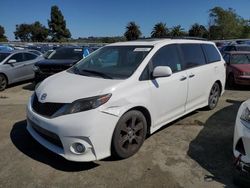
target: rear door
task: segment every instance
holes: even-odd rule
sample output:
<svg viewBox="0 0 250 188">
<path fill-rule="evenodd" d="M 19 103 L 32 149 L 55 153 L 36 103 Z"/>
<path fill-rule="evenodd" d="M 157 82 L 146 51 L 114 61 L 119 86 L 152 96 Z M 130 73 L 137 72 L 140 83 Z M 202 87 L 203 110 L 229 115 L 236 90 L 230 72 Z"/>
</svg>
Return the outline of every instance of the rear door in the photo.
<svg viewBox="0 0 250 188">
<path fill-rule="evenodd" d="M 205 56 L 202 49 L 201 44 L 195 44 L 180 44 L 180 49 L 181 47 L 183 61 L 185 65 L 185 68 L 187 72 L 188 82 L 188 93 L 186 107 L 186 111 L 191 111 L 202 106 L 207 103 L 208 99 L 208 95 L 210 91 L 213 74 L 213 66 L 210 65 L 212 64 L 206 64 L 206 61 Z"/>
</svg>

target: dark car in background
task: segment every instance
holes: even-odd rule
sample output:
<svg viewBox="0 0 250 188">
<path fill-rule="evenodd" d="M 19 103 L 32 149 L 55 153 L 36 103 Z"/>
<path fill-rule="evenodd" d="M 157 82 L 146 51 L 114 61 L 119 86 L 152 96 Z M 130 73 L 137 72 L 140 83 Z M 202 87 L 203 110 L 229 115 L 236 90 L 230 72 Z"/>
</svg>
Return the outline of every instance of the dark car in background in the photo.
<svg viewBox="0 0 250 188">
<path fill-rule="evenodd" d="M 33 69 L 35 73 L 35 83 L 37 83 L 54 74 L 65 70 L 69 68 L 83 58 L 83 48 L 81 47 L 77 47 L 69 46 L 67 47 L 62 47 L 55 50 L 47 57 L 45 55 L 45 59 L 36 63 L 33 68 Z"/>
<path fill-rule="evenodd" d="M 227 64 L 227 83 L 229 87 L 233 87 L 236 85 L 250 85 L 250 50 L 249 52 L 243 51 L 232 51 L 230 52 L 226 52 L 223 57 L 225 61 Z"/>
<path fill-rule="evenodd" d="M 226 52 L 237 51 L 250 51 L 250 45 L 246 44 L 231 44 L 224 46 L 221 48 L 220 47 L 220 51 L 222 54 L 223 56 Z"/>
</svg>

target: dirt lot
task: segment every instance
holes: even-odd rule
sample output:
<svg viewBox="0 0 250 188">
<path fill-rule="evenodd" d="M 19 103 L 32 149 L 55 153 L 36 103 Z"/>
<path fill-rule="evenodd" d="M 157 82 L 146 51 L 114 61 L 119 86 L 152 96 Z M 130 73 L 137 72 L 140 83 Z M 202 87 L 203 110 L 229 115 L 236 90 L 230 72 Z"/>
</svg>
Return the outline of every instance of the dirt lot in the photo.
<svg viewBox="0 0 250 188">
<path fill-rule="evenodd" d="M 129 159 L 117 161 L 111 158 L 100 161 L 88 163 L 77 163 L 69 162 L 54 154 L 38 144 L 26 131 L 25 112 L 25 105 L 32 92 L 33 85 L 28 83 L 17 86 L 13 86 L 0 94 L 0 187 L 92 187 L 203 187 L 234 187 L 232 181 L 232 168 L 231 164 L 232 156 L 232 145 L 234 122 L 238 108 L 241 102 L 250 97 L 250 89 L 227 90 L 221 99 L 216 109 L 212 111 L 199 110 L 171 124 L 166 126 L 148 138 L 138 153 Z"/>
</svg>

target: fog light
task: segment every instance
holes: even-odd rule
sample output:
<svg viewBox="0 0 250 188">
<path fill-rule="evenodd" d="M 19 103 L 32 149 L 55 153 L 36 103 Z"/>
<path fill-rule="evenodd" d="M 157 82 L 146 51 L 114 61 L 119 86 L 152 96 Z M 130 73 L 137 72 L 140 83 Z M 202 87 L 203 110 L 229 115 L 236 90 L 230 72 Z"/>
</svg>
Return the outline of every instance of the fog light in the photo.
<svg viewBox="0 0 250 188">
<path fill-rule="evenodd" d="M 75 143 L 75 146 L 76 152 L 81 153 L 85 152 L 85 148 L 83 144 L 79 143 Z"/>
</svg>

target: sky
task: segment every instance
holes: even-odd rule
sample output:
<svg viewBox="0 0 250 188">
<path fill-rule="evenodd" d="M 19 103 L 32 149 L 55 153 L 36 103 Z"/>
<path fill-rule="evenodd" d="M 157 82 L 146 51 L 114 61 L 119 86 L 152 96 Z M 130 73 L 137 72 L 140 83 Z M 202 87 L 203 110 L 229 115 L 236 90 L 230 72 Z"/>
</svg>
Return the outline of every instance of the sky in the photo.
<svg viewBox="0 0 250 188">
<path fill-rule="evenodd" d="M 52 5 L 57 5 L 62 12 L 66 21 L 68 27 L 71 32 L 73 38 L 95 36 L 121 36 L 124 34 L 127 23 L 134 20 L 140 27 L 143 36 L 149 37 L 154 25 L 159 22 L 164 22 L 170 28 L 179 24 L 187 31 L 193 23 L 198 23 L 207 26 L 209 10 L 215 6 L 219 6 L 223 8 L 232 8 L 236 10 L 237 14 L 246 19 L 250 19 L 250 0 L 167 0 L 88 0 L 43 0 L 39 1 L 35 0 L 0 0 L 0 23 L 5 29 L 5 33 L 9 40 L 14 40 L 14 33 L 16 24 L 26 23 L 30 24 L 36 21 L 39 21 L 48 28 L 48 19 L 50 19 L 50 10 Z"/>
</svg>

